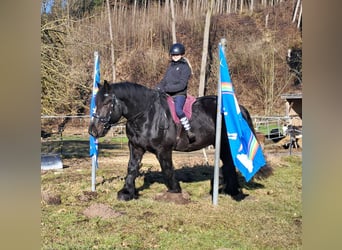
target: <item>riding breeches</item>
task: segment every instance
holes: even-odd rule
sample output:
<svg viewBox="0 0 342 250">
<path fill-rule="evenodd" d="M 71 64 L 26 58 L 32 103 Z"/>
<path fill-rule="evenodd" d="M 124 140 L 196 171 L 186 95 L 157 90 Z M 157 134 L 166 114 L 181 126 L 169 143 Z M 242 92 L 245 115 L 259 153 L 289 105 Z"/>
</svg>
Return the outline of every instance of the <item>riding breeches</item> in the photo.
<svg viewBox="0 0 342 250">
<path fill-rule="evenodd" d="M 179 119 L 183 118 L 184 116 L 185 118 L 185 114 L 183 110 L 184 105 L 186 100 L 186 96 L 182 95 L 176 95 L 178 96 L 174 96 L 173 99 L 174 101 L 176 114 Z"/>
</svg>

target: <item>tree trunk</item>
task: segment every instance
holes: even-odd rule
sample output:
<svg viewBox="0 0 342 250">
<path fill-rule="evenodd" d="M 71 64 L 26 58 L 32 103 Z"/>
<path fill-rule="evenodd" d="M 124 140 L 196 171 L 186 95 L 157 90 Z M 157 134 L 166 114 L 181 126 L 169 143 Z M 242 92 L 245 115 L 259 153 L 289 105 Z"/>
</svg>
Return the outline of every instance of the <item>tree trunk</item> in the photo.
<svg viewBox="0 0 342 250">
<path fill-rule="evenodd" d="M 297 0 L 297 1 L 294 11 L 292 22 L 295 22 L 297 14 L 300 4 L 301 0 Z"/>
<path fill-rule="evenodd" d="M 170 0 L 171 14 L 171 19 L 172 35 L 173 43 L 176 43 L 177 42 L 176 35 L 175 19 L 174 7 L 174 3 L 173 0 Z"/>
<path fill-rule="evenodd" d="M 300 6 L 300 10 L 298 18 L 297 28 L 300 28 L 300 26 L 302 18 L 302 3 Z"/>
<path fill-rule="evenodd" d="M 110 9 L 109 0 L 107 0 L 108 19 L 109 23 L 110 38 L 111 50 L 112 67 L 112 80 L 114 83 L 116 79 L 115 64 L 114 50 L 113 39 L 112 27 L 111 18 Z"/>
<path fill-rule="evenodd" d="M 231 13 L 231 0 L 227 0 L 227 9 L 226 7 L 227 11 L 228 14 Z"/>
<path fill-rule="evenodd" d="M 208 50 L 209 36 L 210 23 L 212 10 L 214 0 L 210 0 L 210 5 L 207 10 L 205 25 L 203 43 L 203 47 L 202 58 L 200 76 L 200 80 L 198 96 L 202 96 L 204 95 L 205 83 L 206 67 Z"/>
</svg>

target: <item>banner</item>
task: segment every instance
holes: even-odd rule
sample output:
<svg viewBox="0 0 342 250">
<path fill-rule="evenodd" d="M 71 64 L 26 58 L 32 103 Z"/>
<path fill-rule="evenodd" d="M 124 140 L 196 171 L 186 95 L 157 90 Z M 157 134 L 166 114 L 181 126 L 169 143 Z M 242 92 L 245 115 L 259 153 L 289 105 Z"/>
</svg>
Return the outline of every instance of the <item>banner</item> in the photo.
<svg viewBox="0 0 342 250">
<path fill-rule="evenodd" d="M 235 165 L 245 178 L 247 182 L 253 177 L 258 170 L 266 164 L 261 147 L 249 126 L 247 122 L 242 116 L 240 108 L 235 95 L 234 90 L 230 76 L 227 62 L 226 61 L 222 45 L 219 45 L 220 72 L 220 76 L 222 99 L 222 112 L 224 116 L 232 157 Z"/>
<path fill-rule="evenodd" d="M 100 62 L 98 52 L 95 52 L 94 55 L 95 59 L 94 70 L 94 76 L 92 92 L 92 96 L 90 106 L 90 118 L 92 119 L 94 112 L 95 114 L 96 108 L 95 97 L 98 91 L 100 80 Z M 98 140 L 90 134 L 90 155 L 93 159 L 93 164 L 96 164 L 96 169 L 98 166 L 97 162 L 98 152 Z"/>
</svg>

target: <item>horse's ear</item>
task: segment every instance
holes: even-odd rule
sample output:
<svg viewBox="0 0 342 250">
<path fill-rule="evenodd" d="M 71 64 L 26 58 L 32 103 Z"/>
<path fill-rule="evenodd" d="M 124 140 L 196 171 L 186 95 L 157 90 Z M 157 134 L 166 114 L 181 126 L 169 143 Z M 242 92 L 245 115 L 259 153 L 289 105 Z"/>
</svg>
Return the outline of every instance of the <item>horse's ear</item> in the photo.
<svg viewBox="0 0 342 250">
<path fill-rule="evenodd" d="M 104 82 L 103 86 L 105 89 L 105 93 L 108 93 L 109 88 L 109 84 L 107 80 L 104 80 Z"/>
</svg>

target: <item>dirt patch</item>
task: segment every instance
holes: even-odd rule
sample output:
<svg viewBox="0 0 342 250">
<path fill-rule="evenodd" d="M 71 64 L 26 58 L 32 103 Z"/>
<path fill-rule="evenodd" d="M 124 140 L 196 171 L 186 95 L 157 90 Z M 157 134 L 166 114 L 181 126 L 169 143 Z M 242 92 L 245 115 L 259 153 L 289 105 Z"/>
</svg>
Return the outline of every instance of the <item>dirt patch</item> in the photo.
<svg viewBox="0 0 342 250">
<path fill-rule="evenodd" d="M 42 202 L 43 202 L 49 205 L 60 205 L 61 203 L 61 195 L 52 193 L 48 191 L 42 191 L 41 194 L 41 198 Z"/>
<path fill-rule="evenodd" d="M 80 201 L 87 202 L 97 198 L 98 195 L 97 192 L 85 191 L 83 191 L 82 195 L 77 196 L 76 198 Z"/>
<path fill-rule="evenodd" d="M 114 210 L 108 205 L 100 203 L 96 203 L 91 205 L 83 211 L 83 214 L 89 218 L 98 217 L 105 219 L 113 218 L 116 217 L 120 216 L 124 214 L 123 212 L 119 212 Z"/>
<path fill-rule="evenodd" d="M 190 196 L 187 192 L 179 193 L 175 193 L 166 192 L 158 194 L 157 194 L 154 199 L 158 201 L 169 202 L 171 202 L 177 204 L 187 204 L 191 202 L 190 197 Z"/>
</svg>

